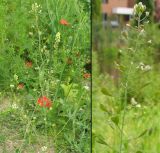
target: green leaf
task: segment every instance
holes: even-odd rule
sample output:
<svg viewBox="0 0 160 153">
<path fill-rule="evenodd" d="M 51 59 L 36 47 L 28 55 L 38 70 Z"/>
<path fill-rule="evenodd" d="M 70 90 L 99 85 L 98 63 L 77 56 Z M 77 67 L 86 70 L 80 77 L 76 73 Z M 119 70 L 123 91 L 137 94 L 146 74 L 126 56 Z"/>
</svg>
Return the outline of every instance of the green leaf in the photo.
<svg viewBox="0 0 160 153">
<path fill-rule="evenodd" d="M 97 138 L 97 142 L 101 144 L 105 145 L 109 146 L 108 145 L 105 141 L 103 137 L 104 136 L 98 135 Z"/>
<path fill-rule="evenodd" d="M 112 117 L 111 118 L 112 122 L 114 122 L 117 126 L 119 122 L 119 117 L 118 116 L 114 116 Z"/>
<path fill-rule="evenodd" d="M 104 95 L 111 96 L 112 96 L 110 92 L 105 88 L 102 88 L 101 91 Z"/>
<path fill-rule="evenodd" d="M 148 82 L 144 84 L 140 87 L 140 91 L 141 90 L 150 84 L 150 82 Z"/>
<path fill-rule="evenodd" d="M 138 151 L 135 153 L 144 153 L 142 151 Z"/>
<path fill-rule="evenodd" d="M 107 108 L 102 104 L 100 104 L 100 109 L 105 112 L 108 112 Z"/>
</svg>

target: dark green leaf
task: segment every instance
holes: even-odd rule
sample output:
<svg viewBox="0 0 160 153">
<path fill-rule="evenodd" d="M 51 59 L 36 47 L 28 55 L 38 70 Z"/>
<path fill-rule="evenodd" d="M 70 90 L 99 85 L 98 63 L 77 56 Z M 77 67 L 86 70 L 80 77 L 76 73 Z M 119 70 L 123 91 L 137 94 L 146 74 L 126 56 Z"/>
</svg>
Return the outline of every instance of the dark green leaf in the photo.
<svg viewBox="0 0 160 153">
<path fill-rule="evenodd" d="M 119 122 L 119 117 L 118 116 L 115 116 L 111 117 L 111 119 L 117 126 Z"/>
<path fill-rule="evenodd" d="M 111 96 L 112 96 L 110 92 L 105 88 L 102 88 L 101 91 L 104 95 Z"/>
</svg>

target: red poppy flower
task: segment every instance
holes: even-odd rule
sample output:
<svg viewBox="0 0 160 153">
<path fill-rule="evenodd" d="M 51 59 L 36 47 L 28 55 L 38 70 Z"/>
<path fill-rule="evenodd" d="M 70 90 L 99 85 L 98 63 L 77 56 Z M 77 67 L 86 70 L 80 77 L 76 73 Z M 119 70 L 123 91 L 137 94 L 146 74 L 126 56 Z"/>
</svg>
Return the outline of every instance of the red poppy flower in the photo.
<svg viewBox="0 0 160 153">
<path fill-rule="evenodd" d="M 24 84 L 23 83 L 19 83 L 17 87 L 17 89 L 23 89 L 24 88 Z"/>
<path fill-rule="evenodd" d="M 62 25 L 68 26 L 69 25 L 68 21 L 64 20 L 66 19 L 61 19 L 60 22 L 61 26 Z"/>
<path fill-rule="evenodd" d="M 33 64 L 32 65 L 32 61 L 26 61 L 25 63 L 26 67 L 31 68 Z"/>
<path fill-rule="evenodd" d="M 89 73 L 86 73 L 82 76 L 86 79 L 91 77 L 91 74 Z"/>
<path fill-rule="evenodd" d="M 52 105 L 52 103 L 50 99 L 45 96 L 41 96 L 43 97 L 38 98 L 37 104 L 42 107 L 50 108 Z"/>
</svg>

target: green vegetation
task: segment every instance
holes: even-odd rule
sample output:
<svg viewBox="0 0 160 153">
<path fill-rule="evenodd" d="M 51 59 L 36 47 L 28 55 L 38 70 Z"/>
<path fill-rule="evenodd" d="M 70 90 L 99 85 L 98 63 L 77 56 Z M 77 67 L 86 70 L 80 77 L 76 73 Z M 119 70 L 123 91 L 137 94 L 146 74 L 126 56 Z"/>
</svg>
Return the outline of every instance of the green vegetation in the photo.
<svg viewBox="0 0 160 153">
<path fill-rule="evenodd" d="M 128 23 L 124 29 L 101 29 L 95 32 L 99 37 L 96 38 L 97 41 L 93 43 L 93 86 L 93 96 L 92 107 L 93 115 L 92 119 L 93 135 L 93 152 L 97 153 L 158 153 L 160 150 L 160 132 L 159 119 L 160 115 L 159 111 L 160 107 L 159 103 L 160 95 L 160 77 L 159 68 L 160 64 L 159 55 L 160 51 L 159 47 L 160 43 L 159 39 L 160 31 L 157 24 L 148 24 L 146 20 L 140 21 L 142 13 L 148 15 L 143 8 L 135 8 L 134 18 L 139 23 L 136 27 L 129 24 Z M 137 7 L 143 7 L 140 3 Z"/>
<path fill-rule="evenodd" d="M 83 67 L 90 61 L 90 1 L 86 0 L 70 0 L 66 2 L 65 0 L 32 0 L 28 1 L 24 0 L 1 0 L 0 5 L 0 72 L 0 134 L 0 152 L 9 153 L 7 152 L 18 153 L 36 153 L 40 152 L 53 153 L 54 151 L 58 153 L 86 153 L 90 152 L 90 135 L 91 131 L 90 126 L 91 119 L 90 114 L 90 72 Z"/>
</svg>

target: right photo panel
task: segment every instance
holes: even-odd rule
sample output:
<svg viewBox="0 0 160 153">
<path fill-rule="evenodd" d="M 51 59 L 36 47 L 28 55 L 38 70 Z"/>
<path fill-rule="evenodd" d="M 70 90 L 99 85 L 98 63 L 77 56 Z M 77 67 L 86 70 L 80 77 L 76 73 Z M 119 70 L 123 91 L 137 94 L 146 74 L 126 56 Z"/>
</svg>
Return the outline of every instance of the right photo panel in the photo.
<svg viewBox="0 0 160 153">
<path fill-rule="evenodd" d="M 94 0 L 92 3 L 92 63 L 93 67 L 92 74 L 92 153 L 160 153 L 160 82 L 160 0 Z"/>
</svg>

